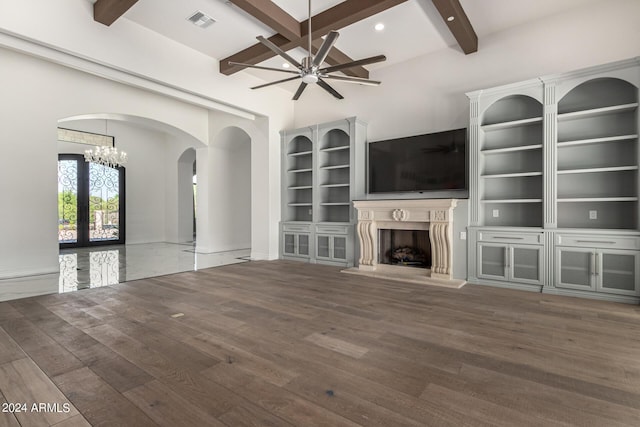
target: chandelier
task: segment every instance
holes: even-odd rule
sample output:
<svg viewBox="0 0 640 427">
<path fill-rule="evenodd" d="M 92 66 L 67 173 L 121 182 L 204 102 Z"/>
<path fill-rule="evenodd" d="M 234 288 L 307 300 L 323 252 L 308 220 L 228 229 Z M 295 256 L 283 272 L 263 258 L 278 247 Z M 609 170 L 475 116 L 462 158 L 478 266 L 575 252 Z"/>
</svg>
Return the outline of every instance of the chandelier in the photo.
<svg viewBox="0 0 640 427">
<path fill-rule="evenodd" d="M 86 150 L 84 155 L 85 161 L 97 163 L 109 167 L 119 167 L 124 165 L 127 161 L 127 154 L 124 152 L 119 152 L 115 147 L 103 146 L 98 146 L 90 150 Z"/>
</svg>

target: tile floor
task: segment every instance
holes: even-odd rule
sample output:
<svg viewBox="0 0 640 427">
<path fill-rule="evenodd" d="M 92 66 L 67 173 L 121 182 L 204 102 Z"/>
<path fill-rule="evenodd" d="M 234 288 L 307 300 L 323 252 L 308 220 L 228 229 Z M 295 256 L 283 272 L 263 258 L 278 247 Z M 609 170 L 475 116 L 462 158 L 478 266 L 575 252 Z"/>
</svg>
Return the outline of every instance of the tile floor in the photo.
<svg viewBox="0 0 640 427">
<path fill-rule="evenodd" d="M 207 254 L 195 253 L 193 244 L 151 243 L 144 244 L 120 245 L 60 250 L 59 260 L 60 264 L 59 293 L 69 292 L 87 288 L 106 286 L 133 280 L 238 263 L 248 261 L 250 254 L 250 249 L 245 249 Z"/>
</svg>

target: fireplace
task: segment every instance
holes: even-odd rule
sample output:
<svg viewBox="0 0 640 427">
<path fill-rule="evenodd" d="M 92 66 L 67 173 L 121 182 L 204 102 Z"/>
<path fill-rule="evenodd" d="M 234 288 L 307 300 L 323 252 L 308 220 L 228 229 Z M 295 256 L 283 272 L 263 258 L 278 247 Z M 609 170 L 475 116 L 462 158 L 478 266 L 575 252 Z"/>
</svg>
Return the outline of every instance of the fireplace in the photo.
<svg viewBox="0 0 640 427">
<path fill-rule="evenodd" d="M 411 267 L 416 268 L 431 268 L 431 251 L 428 230 L 378 229 L 378 236 L 379 247 L 378 254 L 378 263 L 382 264 Z"/>
<path fill-rule="evenodd" d="M 378 277 L 459 288 L 466 283 L 462 280 L 457 280 L 452 278 L 453 252 L 453 211 L 457 204 L 456 199 L 422 199 L 418 200 L 374 200 L 354 201 L 354 206 L 358 212 L 358 220 L 357 229 L 360 253 L 358 266 L 344 271 L 351 273 L 372 275 Z"/>
</svg>

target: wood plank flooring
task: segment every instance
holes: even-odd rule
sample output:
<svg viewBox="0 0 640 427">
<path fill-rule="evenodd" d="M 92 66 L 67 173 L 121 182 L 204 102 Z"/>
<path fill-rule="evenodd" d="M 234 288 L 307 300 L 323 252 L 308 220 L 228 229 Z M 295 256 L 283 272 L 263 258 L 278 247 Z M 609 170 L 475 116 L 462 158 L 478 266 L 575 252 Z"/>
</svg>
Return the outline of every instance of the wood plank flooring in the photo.
<svg viewBox="0 0 640 427">
<path fill-rule="evenodd" d="M 0 426 L 372 426 L 640 426 L 640 308 L 636 306 L 470 285 L 458 290 L 403 283 L 340 273 L 338 268 L 285 261 L 253 262 L 130 282 L 114 286 L 0 303 L 0 403 L 55 404 L 68 410 L 0 412 Z"/>
</svg>

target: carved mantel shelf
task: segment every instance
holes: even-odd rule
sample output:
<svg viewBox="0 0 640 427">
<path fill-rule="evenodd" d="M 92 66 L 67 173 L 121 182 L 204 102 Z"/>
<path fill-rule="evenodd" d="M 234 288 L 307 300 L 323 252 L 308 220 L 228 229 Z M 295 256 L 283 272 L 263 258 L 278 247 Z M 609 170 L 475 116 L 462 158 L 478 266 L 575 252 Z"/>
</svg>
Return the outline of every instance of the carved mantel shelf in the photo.
<svg viewBox="0 0 640 427">
<path fill-rule="evenodd" d="M 457 199 L 423 199 L 419 200 L 371 200 L 353 201 L 358 213 L 358 222 L 357 229 L 360 246 L 359 270 L 372 272 L 378 270 L 382 266 L 378 264 L 378 229 L 404 229 L 429 230 L 432 257 L 431 278 L 452 280 L 452 267 L 453 251 L 452 247 L 453 211 L 457 204 Z M 407 269 L 402 267 L 396 268 Z"/>
</svg>

